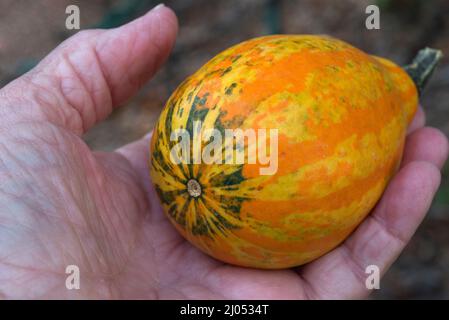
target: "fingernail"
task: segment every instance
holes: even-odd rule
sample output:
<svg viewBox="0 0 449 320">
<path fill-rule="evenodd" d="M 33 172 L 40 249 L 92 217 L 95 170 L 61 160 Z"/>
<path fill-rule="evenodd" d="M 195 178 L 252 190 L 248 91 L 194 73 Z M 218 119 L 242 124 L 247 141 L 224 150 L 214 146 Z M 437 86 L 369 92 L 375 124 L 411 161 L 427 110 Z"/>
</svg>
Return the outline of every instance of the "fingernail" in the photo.
<svg viewBox="0 0 449 320">
<path fill-rule="evenodd" d="M 152 11 L 155 11 L 160 9 L 166 6 L 165 5 L 164 3 L 161 3 L 159 4 L 152 9 Z"/>
</svg>

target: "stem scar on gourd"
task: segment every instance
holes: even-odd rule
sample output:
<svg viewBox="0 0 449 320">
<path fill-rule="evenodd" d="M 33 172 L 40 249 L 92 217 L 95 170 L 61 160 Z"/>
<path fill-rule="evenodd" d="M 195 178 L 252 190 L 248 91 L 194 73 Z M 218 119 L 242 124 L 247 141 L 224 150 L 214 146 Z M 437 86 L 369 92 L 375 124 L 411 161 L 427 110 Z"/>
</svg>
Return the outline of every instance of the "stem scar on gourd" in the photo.
<svg viewBox="0 0 449 320">
<path fill-rule="evenodd" d="M 196 198 L 200 196 L 202 192 L 201 187 L 201 186 L 198 181 L 194 179 L 190 179 L 187 183 L 187 190 L 190 196 Z"/>
</svg>

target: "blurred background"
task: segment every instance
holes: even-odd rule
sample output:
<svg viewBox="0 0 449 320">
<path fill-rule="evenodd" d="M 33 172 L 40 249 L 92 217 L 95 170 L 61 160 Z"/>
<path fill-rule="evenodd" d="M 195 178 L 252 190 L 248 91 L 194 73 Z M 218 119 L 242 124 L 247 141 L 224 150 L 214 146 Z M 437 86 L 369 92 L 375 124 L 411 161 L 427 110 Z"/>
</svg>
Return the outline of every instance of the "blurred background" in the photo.
<svg viewBox="0 0 449 320">
<path fill-rule="evenodd" d="M 180 82 L 216 54 L 234 44 L 252 37 L 273 33 L 328 34 L 346 41 L 367 52 L 386 57 L 400 64 L 407 64 L 420 48 L 430 46 L 443 50 L 445 57 L 427 87 L 421 100 L 427 114 L 428 125 L 438 127 L 449 136 L 449 0 L 229 0 L 167 0 L 163 2 L 178 14 L 180 30 L 176 46 L 167 64 L 125 107 L 116 110 L 112 116 L 89 132 L 84 138 L 93 149 L 110 150 L 140 137 L 152 128 L 165 101 Z M 74 33 L 65 29 L 66 7 L 72 4 L 78 5 L 81 12 L 81 29 L 94 28 L 111 28 L 131 20 L 157 5 L 159 1 L 140 0 L 0 0 L 0 87 L 27 71 L 63 40 Z M 406 249 L 381 282 L 381 289 L 373 294 L 372 299 L 393 299 L 449 298 L 449 165 L 444 169 L 442 184 L 429 214 Z M 381 11 L 380 30 L 369 30 L 365 29 L 366 7 L 371 4 L 378 5 Z"/>
</svg>

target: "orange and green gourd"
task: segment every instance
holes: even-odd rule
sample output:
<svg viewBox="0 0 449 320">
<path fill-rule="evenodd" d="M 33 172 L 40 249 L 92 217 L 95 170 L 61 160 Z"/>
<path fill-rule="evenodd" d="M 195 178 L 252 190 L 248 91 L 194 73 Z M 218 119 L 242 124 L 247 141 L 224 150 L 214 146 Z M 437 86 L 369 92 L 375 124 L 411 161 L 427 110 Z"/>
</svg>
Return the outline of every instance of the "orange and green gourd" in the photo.
<svg viewBox="0 0 449 320">
<path fill-rule="evenodd" d="M 191 243 L 207 254 L 227 263 L 243 266 L 269 269 L 286 268 L 301 265 L 321 256 L 337 246 L 354 230 L 373 208 L 400 164 L 407 127 L 417 110 L 419 90 L 428 78 L 440 57 L 440 52 L 432 49 L 422 50 L 413 63 L 404 69 L 385 59 L 369 55 L 342 41 L 326 36 L 304 35 L 276 35 L 257 38 L 236 45 L 217 55 L 181 84 L 169 99 L 156 125 L 151 143 L 150 174 L 166 215 L 178 231 Z M 226 129 L 278 129 L 278 167 L 274 175 L 260 175 L 261 163 L 228 164 L 224 163 L 175 164 L 169 156 L 176 141 L 171 140 L 171 133 L 182 128 L 192 133 L 194 121 L 202 121 L 202 130 L 213 128 L 222 132 Z M 235 147 L 235 152 L 245 152 L 252 148 L 246 141 L 242 148 Z"/>
</svg>

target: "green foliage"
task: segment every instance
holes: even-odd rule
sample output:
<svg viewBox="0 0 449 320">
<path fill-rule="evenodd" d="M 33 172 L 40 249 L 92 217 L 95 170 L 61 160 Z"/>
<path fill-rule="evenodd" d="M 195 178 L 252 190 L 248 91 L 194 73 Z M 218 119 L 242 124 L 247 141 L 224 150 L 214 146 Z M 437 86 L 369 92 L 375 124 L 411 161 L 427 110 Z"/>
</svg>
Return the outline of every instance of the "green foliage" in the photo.
<svg viewBox="0 0 449 320">
<path fill-rule="evenodd" d="M 157 1 L 151 0 L 122 0 L 118 5 L 110 9 L 104 16 L 101 22 L 94 26 L 96 28 L 103 28 L 105 29 L 117 27 L 126 23 L 132 20 L 144 12 L 155 6 Z"/>
<path fill-rule="evenodd" d="M 449 205 L 449 164 L 446 164 L 444 168 L 442 170 L 442 183 L 436 195 L 435 199 L 435 203 L 447 205 Z"/>
<path fill-rule="evenodd" d="M 38 61 L 34 59 L 23 59 L 19 61 L 19 62 L 14 73 L 15 73 L 15 76 L 20 76 L 24 74 L 32 69 L 37 65 Z"/>
<path fill-rule="evenodd" d="M 281 22 L 282 18 L 281 15 L 280 2 L 277 0 L 268 0 L 266 4 L 264 21 L 266 28 L 266 32 L 269 34 L 278 34 L 282 33 Z"/>
<path fill-rule="evenodd" d="M 376 4 L 380 9 L 381 10 L 387 10 L 391 8 L 393 3 L 393 1 L 391 0 L 376 0 Z"/>
</svg>

